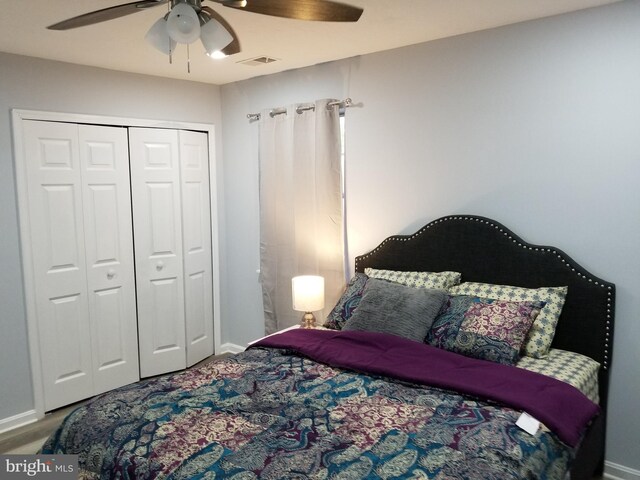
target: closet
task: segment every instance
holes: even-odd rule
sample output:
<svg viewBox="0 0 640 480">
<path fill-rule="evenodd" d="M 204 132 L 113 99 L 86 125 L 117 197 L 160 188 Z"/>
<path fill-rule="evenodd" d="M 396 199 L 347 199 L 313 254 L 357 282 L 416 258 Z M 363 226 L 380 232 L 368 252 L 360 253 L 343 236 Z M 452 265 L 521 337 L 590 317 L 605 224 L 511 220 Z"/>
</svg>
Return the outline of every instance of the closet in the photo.
<svg viewBox="0 0 640 480">
<path fill-rule="evenodd" d="M 130 128 L 130 144 L 135 251 L 138 293 L 138 316 L 141 374 L 145 377 L 183 368 L 192 365 L 213 353 L 211 249 L 208 172 L 208 151 L 206 134 L 198 132 L 152 129 Z"/>
<path fill-rule="evenodd" d="M 21 232 L 29 237 L 22 239 L 27 304 L 32 306 L 28 321 L 32 347 L 37 344 L 39 363 L 36 367 L 41 384 L 44 412 L 150 376 L 185 368 L 213 353 L 212 243 L 209 180 L 208 133 L 164 128 L 142 128 L 22 119 L 20 140 L 19 193 Z"/>
</svg>

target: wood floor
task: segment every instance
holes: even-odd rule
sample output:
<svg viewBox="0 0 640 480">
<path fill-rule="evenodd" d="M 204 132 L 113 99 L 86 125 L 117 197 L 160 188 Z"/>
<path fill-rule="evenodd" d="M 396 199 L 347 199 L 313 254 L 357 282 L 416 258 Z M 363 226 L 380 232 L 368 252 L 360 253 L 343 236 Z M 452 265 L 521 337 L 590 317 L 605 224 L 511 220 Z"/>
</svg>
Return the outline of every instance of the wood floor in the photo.
<svg viewBox="0 0 640 480">
<path fill-rule="evenodd" d="M 64 419 L 66 415 L 85 402 L 80 402 L 75 404 L 47 413 L 43 419 L 19 428 L 0 434 L 0 454 L 35 454 L 45 441 Z"/>
<path fill-rule="evenodd" d="M 37 452 L 46 440 L 60 424 L 68 414 L 76 408 L 82 405 L 86 401 L 82 401 L 59 409 L 46 414 L 44 418 L 30 424 L 0 434 L 0 454 L 33 454 Z M 209 357 L 190 368 L 195 368 L 216 359 L 223 358 L 230 354 L 223 354 Z"/>
</svg>

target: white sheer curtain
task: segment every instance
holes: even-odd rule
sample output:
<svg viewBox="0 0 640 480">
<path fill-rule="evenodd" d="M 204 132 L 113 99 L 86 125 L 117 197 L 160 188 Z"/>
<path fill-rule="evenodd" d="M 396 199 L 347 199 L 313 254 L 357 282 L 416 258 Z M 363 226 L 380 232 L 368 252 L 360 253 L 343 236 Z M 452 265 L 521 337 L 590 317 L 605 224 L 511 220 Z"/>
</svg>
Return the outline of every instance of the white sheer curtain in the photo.
<svg viewBox="0 0 640 480">
<path fill-rule="evenodd" d="M 266 334 L 300 322 L 303 313 L 292 310 L 291 278 L 297 275 L 322 275 L 325 280 L 325 310 L 315 314 L 320 324 L 338 299 L 344 286 L 339 115 L 338 106 L 327 108 L 328 99 L 315 102 L 315 109 L 297 110 L 295 105 L 287 108 L 287 113 L 273 116 L 267 111 L 261 113 L 260 128 L 260 177 L 261 277 Z"/>
</svg>

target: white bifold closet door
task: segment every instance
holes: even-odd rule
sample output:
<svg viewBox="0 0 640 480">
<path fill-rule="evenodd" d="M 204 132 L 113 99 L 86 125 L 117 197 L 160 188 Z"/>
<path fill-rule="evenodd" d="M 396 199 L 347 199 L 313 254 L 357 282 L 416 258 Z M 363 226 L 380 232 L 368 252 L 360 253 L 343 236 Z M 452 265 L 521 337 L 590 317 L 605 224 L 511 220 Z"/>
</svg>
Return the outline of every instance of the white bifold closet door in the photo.
<svg viewBox="0 0 640 480">
<path fill-rule="evenodd" d="M 39 121 L 23 121 L 24 145 L 27 177 L 29 240 L 41 365 L 43 382 L 45 411 L 139 380 L 133 259 L 133 248 L 129 183 L 127 128 L 82 125 Z"/>
<path fill-rule="evenodd" d="M 180 154 L 183 244 L 185 298 L 185 330 L 187 347 L 186 356 L 187 366 L 191 366 L 212 354 L 214 350 L 213 333 L 213 297 L 211 215 L 209 173 L 208 138 L 206 133 L 188 131 L 179 131 L 179 150 Z"/>
<path fill-rule="evenodd" d="M 213 354 L 213 316 L 210 215 L 208 161 L 208 142 L 206 133 L 149 128 L 130 128 L 129 133 L 136 269 L 140 366 L 141 377 L 146 377 L 184 368 Z"/>
</svg>

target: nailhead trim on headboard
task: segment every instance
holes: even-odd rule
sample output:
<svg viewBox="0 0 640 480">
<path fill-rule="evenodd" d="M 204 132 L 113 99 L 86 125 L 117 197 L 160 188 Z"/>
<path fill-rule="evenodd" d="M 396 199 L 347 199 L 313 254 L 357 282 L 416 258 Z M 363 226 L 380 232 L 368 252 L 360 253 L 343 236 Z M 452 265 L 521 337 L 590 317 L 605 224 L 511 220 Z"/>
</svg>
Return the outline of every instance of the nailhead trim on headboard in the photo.
<svg viewBox="0 0 640 480">
<path fill-rule="evenodd" d="M 599 279 L 587 275 L 579 271 L 559 252 L 556 249 L 536 246 L 523 243 L 514 237 L 512 233 L 508 231 L 503 227 L 490 220 L 484 218 L 471 216 L 447 216 L 433 221 L 428 224 L 412 235 L 395 236 L 389 237 L 374 249 L 366 254 L 355 258 L 355 263 L 356 271 L 358 271 L 359 262 L 375 254 L 389 242 L 407 242 L 412 240 L 419 236 L 437 224 L 453 220 L 462 221 L 479 222 L 490 226 L 496 229 L 514 243 L 526 250 L 539 251 L 550 253 L 554 255 L 574 273 L 580 278 L 584 279 L 595 285 L 608 289 L 607 314 L 603 361 L 602 366 L 603 370 L 608 370 L 610 359 L 610 350 L 612 311 L 612 286 L 603 284 Z"/>
</svg>

